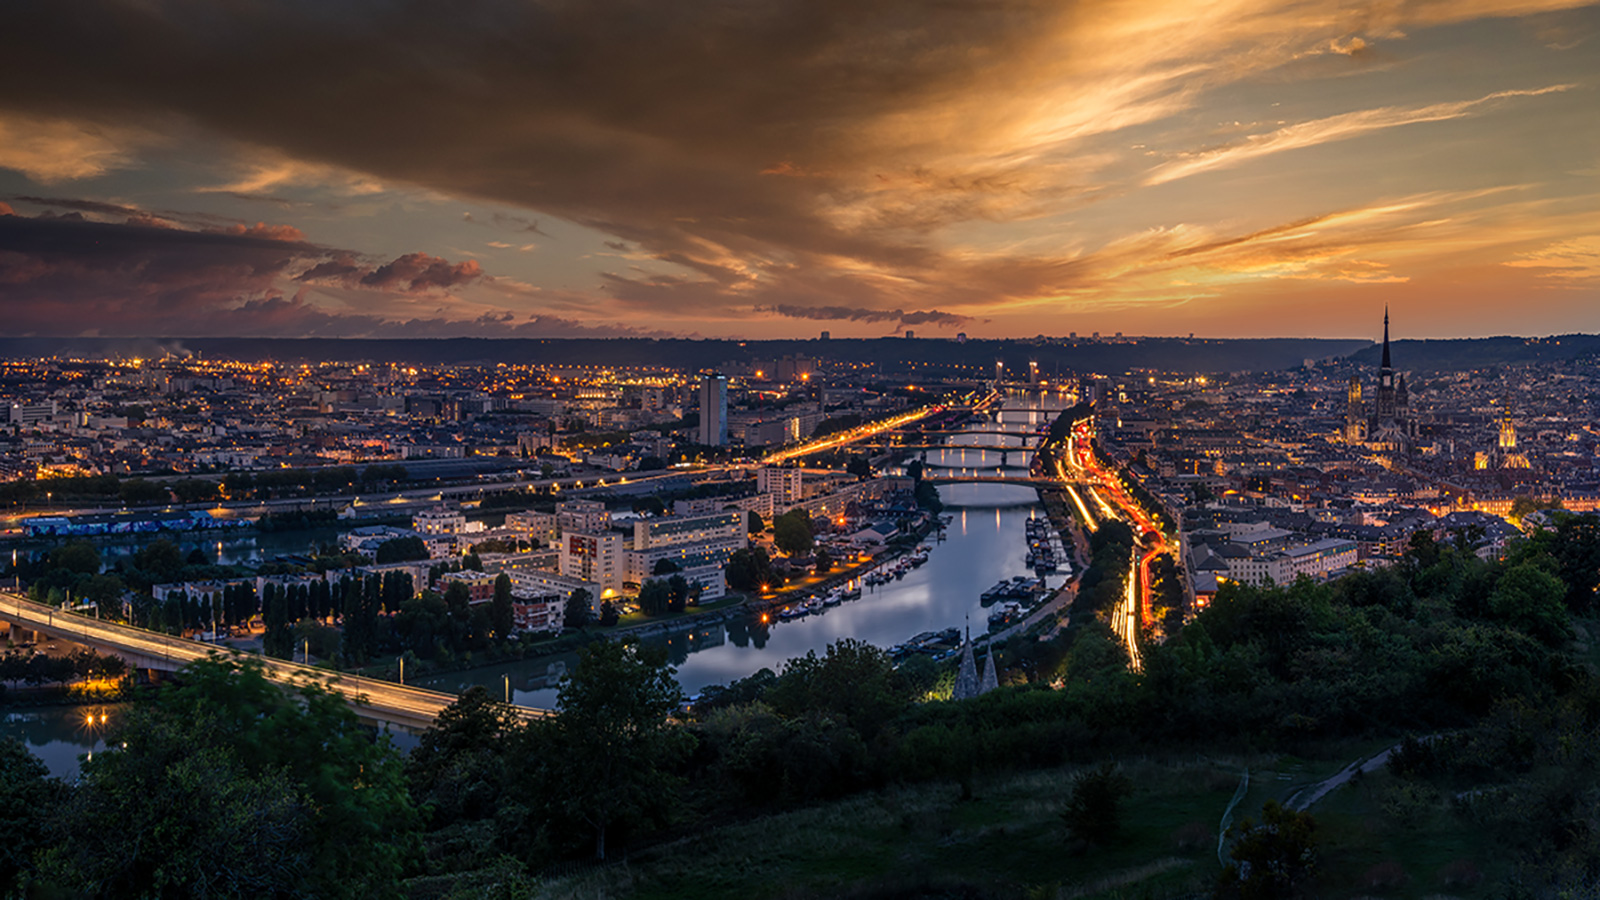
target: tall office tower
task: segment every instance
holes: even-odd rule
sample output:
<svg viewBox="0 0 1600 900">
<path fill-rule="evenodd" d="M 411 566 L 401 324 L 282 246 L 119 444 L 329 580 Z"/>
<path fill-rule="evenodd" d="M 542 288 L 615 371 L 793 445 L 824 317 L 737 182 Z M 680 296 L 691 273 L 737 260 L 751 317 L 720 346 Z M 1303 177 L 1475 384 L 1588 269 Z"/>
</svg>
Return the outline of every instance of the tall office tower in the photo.
<svg viewBox="0 0 1600 900">
<path fill-rule="evenodd" d="M 721 446 L 728 444 L 727 405 L 727 382 L 725 377 L 719 374 L 711 374 L 703 376 L 699 397 L 700 420 L 698 430 L 698 443 L 705 445 Z"/>
</svg>

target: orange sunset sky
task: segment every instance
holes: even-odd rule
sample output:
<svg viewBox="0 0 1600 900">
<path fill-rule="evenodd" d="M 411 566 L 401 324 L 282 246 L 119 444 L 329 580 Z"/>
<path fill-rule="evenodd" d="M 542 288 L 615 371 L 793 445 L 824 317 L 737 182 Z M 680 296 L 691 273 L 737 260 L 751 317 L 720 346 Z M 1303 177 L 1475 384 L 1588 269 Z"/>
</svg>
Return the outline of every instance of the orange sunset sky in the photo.
<svg viewBox="0 0 1600 900">
<path fill-rule="evenodd" d="M 1600 332 L 1600 7 L 1566 0 L 1064 2 L 857 0 L 334 2 L 330 0 L 10 0 L 0 13 L 0 311 L 6 336 L 812 336 L 1069 334 L 1372 337 L 1386 304 L 1402 337 Z"/>
</svg>

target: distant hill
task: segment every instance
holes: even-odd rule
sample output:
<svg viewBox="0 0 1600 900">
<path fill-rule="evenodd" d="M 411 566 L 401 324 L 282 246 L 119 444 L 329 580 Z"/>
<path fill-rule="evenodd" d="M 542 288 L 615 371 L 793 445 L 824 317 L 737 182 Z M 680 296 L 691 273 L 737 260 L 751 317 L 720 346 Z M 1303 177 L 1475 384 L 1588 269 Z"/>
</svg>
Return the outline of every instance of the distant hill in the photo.
<svg viewBox="0 0 1600 900">
<path fill-rule="evenodd" d="M 1397 369 L 1404 371 L 1464 371 L 1491 366 L 1561 361 L 1595 357 L 1600 351 L 1600 335 L 1573 334 L 1541 338 L 1527 338 L 1511 336 L 1471 339 L 1391 341 L 1392 362 Z M 1381 362 L 1381 344 L 1372 345 L 1349 356 L 1353 362 L 1375 367 Z"/>
<path fill-rule="evenodd" d="M 1137 369 L 1200 373 L 1279 370 L 1302 364 L 1306 360 L 1345 356 L 1368 345 L 1368 341 L 1328 339 L 1204 339 L 1152 338 L 1124 343 L 1083 343 L 1067 346 L 1034 340 L 972 340 L 962 343 L 946 338 L 908 339 L 900 338 L 760 341 L 659 339 L 406 339 L 402 340 L 202 338 L 198 339 L 0 338 L 0 356 L 15 358 L 46 356 L 161 356 L 165 353 L 256 361 L 273 359 L 297 362 L 337 360 L 429 364 L 518 363 L 659 366 L 697 369 L 797 354 L 849 362 L 878 363 L 884 372 L 916 372 L 929 363 L 957 363 L 989 370 L 1001 359 L 1012 373 L 1023 371 L 1034 360 L 1046 376 L 1073 373 L 1117 374 Z"/>
</svg>

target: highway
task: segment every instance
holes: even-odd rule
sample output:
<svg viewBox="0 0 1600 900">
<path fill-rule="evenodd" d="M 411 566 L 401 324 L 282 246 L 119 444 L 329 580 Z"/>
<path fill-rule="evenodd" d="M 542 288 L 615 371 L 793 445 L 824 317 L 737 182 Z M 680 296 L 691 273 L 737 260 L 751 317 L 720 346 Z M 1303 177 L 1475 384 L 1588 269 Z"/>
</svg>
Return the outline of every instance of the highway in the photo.
<svg viewBox="0 0 1600 900">
<path fill-rule="evenodd" d="M 341 673 L 265 657 L 61 611 L 8 591 L 0 591 L 0 618 L 20 626 L 121 656 L 135 667 L 175 670 L 190 662 L 217 655 L 228 659 L 260 661 L 269 677 L 289 685 L 314 682 L 343 695 L 350 707 L 363 718 L 424 729 L 447 707 L 457 699 L 454 695 Z M 516 705 L 515 712 L 526 720 L 551 715 L 551 711 Z"/>
<path fill-rule="evenodd" d="M 1057 461 L 1057 472 L 1065 479 L 1069 478 L 1081 482 L 1098 511 L 1100 520 L 1117 519 L 1129 522 L 1134 527 L 1136 545 L 1129 566 L 1125 597 L 1113 613 L 1112 626 L 1127 649 L 1131 668 L 1136 672 L 1142 670 L 1142 657 L 1138 645 L 1138 636 L 1141 626 L 1147 633 L 1153 627 L 1151 565 L 1156 557 L 1172 551 L 1158 524 L 1127 491 L 1121 481 L 1097 462 L 1090 447 L 1091 431 L 1086 421 L 1075 425 L 1066 442 L 1066 467 Z M 1088 506 L 1075 488 L 1069 484 L 1067 490 L 1090 531 L 1097 529 Z"/>
</svg>

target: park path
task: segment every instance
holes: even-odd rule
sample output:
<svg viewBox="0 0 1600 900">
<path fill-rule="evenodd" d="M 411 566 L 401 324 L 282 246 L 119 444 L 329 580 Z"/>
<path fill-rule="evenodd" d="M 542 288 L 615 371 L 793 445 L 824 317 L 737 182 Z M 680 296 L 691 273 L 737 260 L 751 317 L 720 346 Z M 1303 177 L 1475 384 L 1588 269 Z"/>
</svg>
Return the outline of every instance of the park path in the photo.
<svg viewBox="0 0 1600 900">
<path fill-rule="evenodd" d="M 1397 744 L 1369 758 L 1356 760 L 1329 778 L 1296 792 L 1285 803 L 1286 808 L 1302 813 L 1337 788 L 1347 783 L 1358 773 L 1369 773 L 1387 764 L 1391 754 L 1401 745 Z"/>
</svg>

